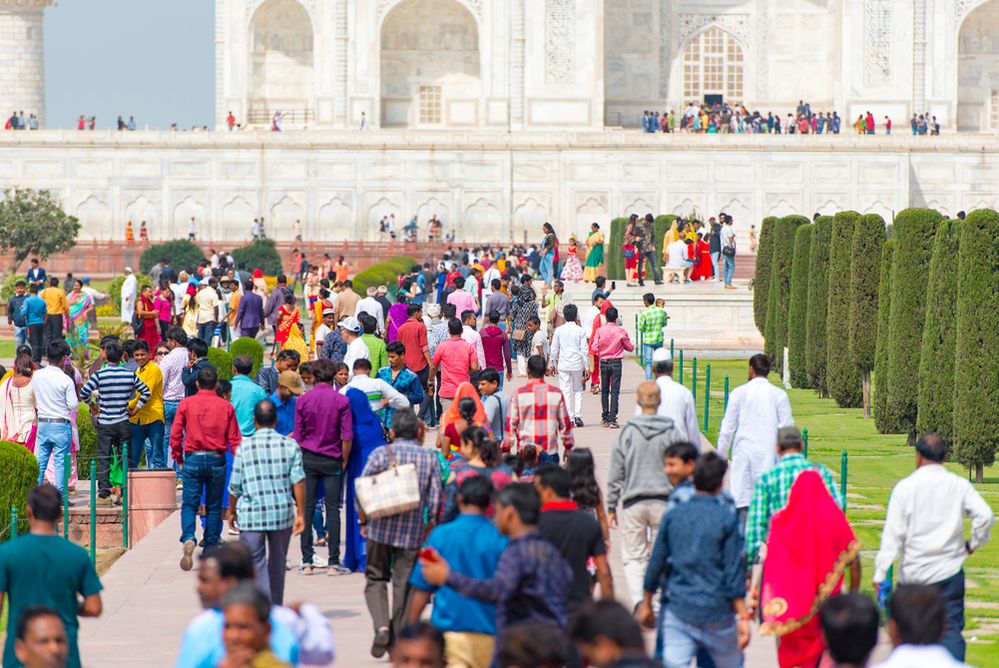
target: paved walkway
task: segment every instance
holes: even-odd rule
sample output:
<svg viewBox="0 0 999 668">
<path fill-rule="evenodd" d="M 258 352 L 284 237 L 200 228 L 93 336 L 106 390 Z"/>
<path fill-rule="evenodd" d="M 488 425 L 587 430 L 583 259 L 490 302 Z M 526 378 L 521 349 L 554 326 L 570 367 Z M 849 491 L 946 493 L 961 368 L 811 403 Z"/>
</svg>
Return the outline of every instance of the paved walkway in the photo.
<svg viewBox="0 0 999 668">
<path fill-rule="evenodd" d="M 81 652 L 85 666 L 120 667 L 143 665 L 151 668 L 174 665 L 185 625 L 200 610 L 195 590 L 196 572 L 185 573 L 179 570 L 179 513 L 174 513 L 167 521 L 121 558 L 103 578 L 105 611 L 100 619 L 83 621 L 80 634 Z M 323 575 L 303 576 L 292 570 L 287 575 L 286 602 L 309 601 L 318 605 L 331 621 L 338 645 L 337 665 L 353 668 L 388 664 L 370 658 L 369 649 L 373 634 L 363 597 L 364 578 L 359 574 L 337 577 Z M 576 444 L 592 448 L 598 464 L 598 476 L 603 488 L 614 436 L 619 432 L 599 428 L 600 397 L 586 393 L 584 401 L 584 419 L 588 426 L 577 432 Z M 773 639 L 754 637 L 747 651 L 746 668 L 767 668 L 777 665 Z M 634 410 L 634 389 L 641 380 L 641 371 L 635 363 L 626 363 L 621 400 L 621 421 L 625 422 Z M 620 556 L 620 537 L 613 529 L 611 563 L 619 597 L 628 605 Z M 288 558 L 296 566 L 301 559 L 296 540 Z"/>
</svg>

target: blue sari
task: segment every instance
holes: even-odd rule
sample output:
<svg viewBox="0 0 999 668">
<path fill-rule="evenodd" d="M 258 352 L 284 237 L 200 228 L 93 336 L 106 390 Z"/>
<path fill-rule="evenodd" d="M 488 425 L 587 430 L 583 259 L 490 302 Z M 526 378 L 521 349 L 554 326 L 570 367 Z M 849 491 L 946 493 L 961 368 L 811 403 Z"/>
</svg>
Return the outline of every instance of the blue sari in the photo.
<svg viewBox="0 0 999 668">
<path fill-rule="evenodd" d="M 362 473 L 370 455 L 374 450 L 386 443 L 382 427 L 376 415 L 371 409 L 367 394 L 355 388 L 350 388 L 345 392 L 351 407 L 353 423 L 353 443 L 347 466 L 347 473 L 345 489 L 345 531 L 346 537 L 344 554 L 342 564 L 353 572 L 364 571 L 366 563 L 365 539 L 361 534 L 361 529 L 355 505 L 354 482 Z"/>
</svg>

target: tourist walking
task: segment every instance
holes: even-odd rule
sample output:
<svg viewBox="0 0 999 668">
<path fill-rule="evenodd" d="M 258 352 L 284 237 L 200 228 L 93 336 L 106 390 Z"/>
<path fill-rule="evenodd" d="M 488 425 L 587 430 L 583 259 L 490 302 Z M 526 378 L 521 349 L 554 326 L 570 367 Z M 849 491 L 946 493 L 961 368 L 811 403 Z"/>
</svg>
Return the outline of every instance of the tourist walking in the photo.
<svg viewBox="0 0 999 668">
<path fill-rule="evenodd" d="M 34 451 L 37 436 L 36 405 L 32 378 L 34 371 L 30 350 L 27 346 L 22 346 L 17 350 L 12 373 L 0 383 L 0 441 L 19 443 Z"/>
<path fill-rule="evenodd" d="M 136 306 L 136 322 L 139 326 L 134 331 L 137 339 L 145 341 L 149 350 L 154 350 L 160 341 L 160 333 L 158 324 L 160 312 L 160 308 L 155 304 L 153 288 L 149 285 L 143 285 L 140 291 Z"/>
<path fill-rule="evenodd" d="M 950 629 L 949 624 L 950 616 L 946 606 L 946 594 L 942 594 L 937 586 L 904 584 L 889 598 L 887 632 L 895 649 L 887 660 L 873 668 L 919 668 L 931 666 L 935 668 L 969 668 L 964 662 L 953 657 L 945 643 Z"/>
<path fill-rule="evenodd" d="M 141 454 L 145 453 L 146 467 L 150 469 L 163 469 L 167 467 L 163 389 L 163 378 L 161 370 L 153 361 L 148 345 L 142 340 L 136 340 L 133 355 L 137 368 L 135 373 L 138 379 L 149 388 L 149 399 L 140 407 L 140 396 L 133 397 L 129 404 L 131 430 L 129 454 L 129 468 L 134 469 L 138 468 Z"/>
<path fill-rule="evenodd" d="M 397 341 L 387 345 L 387 352 L 389 364 L 377 371 L 375 379 L 383 381 L 405 397 L 411 407 L 419 408 L 423 403 L 425 395 L 422 385 L 416 373 L 409 369 L 405 364 L 406 354 L 405 346 Z M 396 409 L 387 405 L 382 411 L 384 423 L 387 427 L 391 425 L 391 417 Z"/>
<path fill-rule="evenodd" d="M 44 338 L 45 320 L 47 309 L 45 302 L 39 296 L 39 287 L 33 283 L 29 288 L 29 295 L 24 301 L 20 311 L 24 314 L 27 331 L 28 342 L 31 348 L 33 361 L 36 365 L 40 365 L 42 359 L 46 352 L 44 345 Z"/>
<path fill-rule="evenodd" d="M 264 321 L 264 307 L 262 297 L 252 290 L 252 286 L 248 283 L 244 285 L 243 294 L 240 299 L 233 325 L 234 330 L 242 337 L 256 338 Z"/>
<path fill-rule="evenodd" d="M 511 451 L 517 455 L 525 445 L 534 445 L 539 450 L 539 463 L 560 464 L 559 443 L 561 439 L 563 449 L 562 456 L 567 457 L 574 444 L 573 425 L 561 391 L 544 381 L 547 365 L 545 359 L 538 355 L 532 355 L 527 362 L 529 381 L 511 396 L 509 401 L 506 431 Z"/>
<path fill-rule="evenodd" d="M 43 345 L 46 350 L 51 342 L 64 340 L 65 327 L 69 319 L 69 307 L 65 291 L 59 287 L 59 280 L 54 277 L 50 277 L 48 286 L 39 295 L 46 305 L 46 314 Z"/>
<path fill-rule="evenodd" d="M 533 318 L 537 318 L 539 313 L 536 294 L 530 284 L 530 280 L 528 276 L 526 281 L 519 286 L 515 285 L 511 286 L 512 300 L 510 314 L 511 339 L 512 353 L 517 359 L 520 376 L 526 375 L 526 360 L 533 354 L 531 350 L 531 336 L 528 331 L 528 322 Z"/>
<path fill-rule="evenodd" d="M 541 260 L 539 268 L 539 272 L 542 282 L 546 285 L 550 284 L 557 273 L 557 267 L 558 241 L 553 226 L 547 222 L 543 226 L 543 231 L 544 237 L 541 246 Z"/>
<path fill-rule="evenodd" d="M 77 278 L 73 283 L 71 292 L 67 296 L 68 311 L 67 316 L 67 341 L 72 348 L 89 345 L 91 315 L 95 308 L 93 301 L 89 295 L 83 291 L 83 282 Z"/>
<path fill-rule="evenodd" d="M 645 272 L 650 273 L 653 277 L 656 285 L 662 284 L 658 259 L 655 247 L 653 223 L 654 219 L 651 213 L 636 223 L 635 229 L 636 245 L 638 256 L 638 285 L 643 286 Z"/>
<path fill-rule="evenodd" d="M 253 435 L 256 430 L 254 418 L 254 410 L 257 404 L 267 398 L 267 393 L 261 386 L 254 382 L 250 376 L 252 372 L 253 362 L 249 356 L 241 355 L 235 357 L 233 361 L 234 376 L 231 380 L 231 401 L 241 433 L 244 438 Z"/>
<path fill-rule="evenodd" d="M 168 330 L 165 340 L 168 353 L 157 361 L 162 376 L 164 416 L 164 430 L 165 448 L 167 452 L 167 464 L 176 468 L 169 442 L 172 427 L 180 401 L 185 397 L 185 387 L 183 383 L 183 372 L 187 367 L 189 356 L 186 346 L 187 342 L 187 335 L 181 327 L 174 327 Z"/>
<path fill-rule="evenodd" d="M 550 348 L 549 368 L 558 375 L 559 386 L 566 403 L 570 418 L 576 427 L 584 427 L 581 415 L 582 409 L 582 400 L 586 382 L 590 375 L 589 367 L 588 338 L 582 327 L 578 323 L 578 311 L 575 304 L 567 304 L 564 311 L 565 323 L 555 329 Z"/>
<path fill-rule="evenodd" d="M 512 361 L 510 340 L 504 328 L 500 326 L 501 322 L 501 315 L 495 311 L 490 311 L 484 321 L 488 323 L 483 329 L 480 335 L 485 359 L 484 369 L 493 369 L 497 372 L 499 380 L 499 388 L 502 392 L 504 380 L 512 380 Z"/>
<path fill-rule="evenodd" d="M 626 582 L 634 605 L 642 600 L 642 580 L 660 524 L 672 486 L 663 466 L 666 452 L 671 445 L 682 440 L 672 420 L 656 413 L 660 399 L 659 388 L 652 381 L 644 381 L 636 389 L 637 401 L 642 413 L 631 420 L 619 434 L 612 447 L 610 468 L 607 481 L 607 500 L 608 520 L 611 526 L 620 526 L 622 537 L 622 559 Z M 623 506 L 618 520 L 618 502 Z"/>
<path fill-rule="evenodd" d="M 367 552 L 364 532 L 360 524 L 356 503 L 355 486 L 374 450 L 386 443 L 386 431 L 376 412 L 372 410 L 368 396 L 361 390 L 355 387 L 345 387 L 341 389 L 350 403 L 354 441 L 345 470 L 346 480 L 344 498 L 344 514 L 345 538 L 343 566 L 353 572 L 364 572 Z"/>
<path fill-rule="evenodd" d="M 618 309 L 611 307 L 605 311 L 606 322 L 591 336 L 590 348 L 599 360 L 600 368 L 602 419 L 602 426 L 617 429 L 619 405 L 620 387 L 623 370 L 623 357 L 625 353 L 634 351 L 634 346 L 626 330 L 618 324 Z"/>
<path fill-rule="evenodd" d="M 828 654 L 834 665 L 843 666 L 851 665 L 860 668 L 867 666 L 870 656 L 878 642 L 880 621 L 880 613 L 874 601 L 867 594 L 840 594 L 829 599 L 819 610 L 819 614 L 822 633 L 828 644 Z"/>
<path fill-rule="evenodd" d="M 257 584 L 275 605 L 283 605 L 286 557 L 291 537 L 304 532 L 306 525 L 306 488 L 301 449 L 295 441 L 276 432 L 277 412 L 274 403 L 265 399 L 254 406 L 255 433 L 242 441 L 235 455 L 228 490 L 230 496 L 227 520 L 234 531 L 238 520 L 239 540 L 249 548 L 253 558 Z"/>
<path fill-rule="evenodd" d="M 605 238 L 598 223 L 592 223 L 590 227 L 590 231 L 586 240 L 587 253 L 583 276 L 584 282 L 595 282 L 600 268 L 604 262 L 604 248 Z"/>
<path fill-rule="evenodd" d="M 131 267 L 124 267 L 125 278 L 122 285 L 121 292 L 120 318 L 122 322 L 131 325 L 135 311 L 138 292 L 138 286 L 137 279 L 133 272 Z"/>
<path fill-rule="evenodd" d="M 674 364 L 667 350 L 660 348 L 652 354 L 652 369 L 656 383 L 660 390 L 660 402 L 657 414 L 670 418 L 679 432 L 682 440 L 692 443 L 697 447 L 701 448 L 701 434 L 696 411 L 695 399 L 690 389 L 672 379 Z M 640 407 L 636 407 L 636 416 L 641 412 Z"/>
<path fill-rule="evenodd" d="M 479 370 L 476 352 L 473 346 L 463 339 L 463 325 L 457 318 L 453 318 L 447 322 L 449 338 L 438 345 L 433 354 L 430 369 L 430 378 L 436 377 L 438 369 L 442 375 L 438 395 L 442 408 L 442 412 L 447 412 L 451 405 L 459 385 L 470 381 L 471 373 Z"/>
<path fill-rule="evenodd" d="M 901 585 L 932 585 L 940 590 L 946 611 L 946 629 L 940 642 L 958 663 L 964 661 L 966 644 L 963 637 L 965 581 L 963 565 L 968 556 L 988 542 L 995 514 L 982 496 L 967 479 L 950 472 L 943 466 L 947 450 L 945 443 L 934 433 L 919 438 L 916 444 L 916 471 L 897 483 L 890 494 L 879 550 L 875 560 L 873 580 L 877 589 L 890 586 L 886 574 L 896 559 L 900 561 L 897 576 Z M 971 533 L 969 539 L 964 538 L 964 517 L 971 519 Z"/>
<path fill-rule="evenodd" d="M 721 252 L 723 260 L 723 277 L 725 289 L 736 289 L 732 284 L 735 270 L 736 244 L 735 232 L 733 228 L 733 218 L 727 214 L 722 214 L 724 224 L 720 233 L 721 243 Z"/>
<path fill-rule="evenodd" d="M 652 293 L 644 293 L 643 298 L 644 308 L 638 319 L 638 334 L 642 347 L 642 361 L 645 371 L 646 379 L 650 381 L 653 377 L 652 372 L 653 354 L 664 345 L 664 329 L 667 324 L 669 317 L 665 308 L 656 305 L 656 296 Z"/>
<path fill-rule="evenodd" d="M 343 340 L 347 345 L 347 349 L 343 358 L 343 363 L 347 366 L 349 374 L 351 373 L 355 362 L 360 359 L 370 359 L 371 354 L 370 349 L 362 337 L 362 328 L 358 319 L 352 316 L 348 316 L 339 322 L 339 329 Z"/>
</svg>

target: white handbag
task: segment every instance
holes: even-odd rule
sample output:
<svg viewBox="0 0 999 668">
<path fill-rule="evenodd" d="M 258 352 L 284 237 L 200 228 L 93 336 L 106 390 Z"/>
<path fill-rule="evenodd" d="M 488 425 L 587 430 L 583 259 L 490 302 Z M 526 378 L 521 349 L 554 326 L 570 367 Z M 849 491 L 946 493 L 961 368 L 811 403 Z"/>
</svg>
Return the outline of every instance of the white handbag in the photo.
<svg viewBox="0 0 999 668">
<path fill-rule="evenodd" d="M 372 475 L 360 477 L 355 481 L 355 493 L 360 507 L 366 517 L 372 519 L 389 517 L 411 511 L 419 507 L 421 502 L 418 471 L 415 464 L 409 463 L 400 465 L 396 462 L 391 446 L 387 444 L 386 447 L 390 463 L 388 470 Z"/>
</svg>

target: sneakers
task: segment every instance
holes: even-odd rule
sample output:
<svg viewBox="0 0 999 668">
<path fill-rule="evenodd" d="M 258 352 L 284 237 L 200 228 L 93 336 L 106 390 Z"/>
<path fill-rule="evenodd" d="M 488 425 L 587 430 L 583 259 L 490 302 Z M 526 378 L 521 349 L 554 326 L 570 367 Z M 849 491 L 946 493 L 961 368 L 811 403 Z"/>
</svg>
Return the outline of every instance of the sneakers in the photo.
<svg viewBox="0 0 999 668">
<path fill-rule="evenodd" d="M 339 563 L 329 564 L 327 571 L 327 576 L 335 576 L 348 575 L 353 572 Z"/>
<path fill-rule="evenodd" d="M 581 428 L 585 425 L 584 424 L 580 417 L 576 417 L 574 420 L 574 424 L 576 428 Z"/>
<path fill-rule="evenodd" d="M 182 556 L 180 562 L 180 568 L 184 571 L 190 571 L 193 566 L 193 554 L 197 544 L 192 540 L 188 540 L 184 542 Z"/>
<path fill-rule="evenodd" d="M 377 631 L 375 635 L 371 649 L 371 655 L 375 658 L 381 658 L 386 654 L 390 639 L 389 629 L 383 628 Z"/>
<path fill-rule="evenodd" d="M 617 422 L 608 422 L 606 426 L 610 429 L 619 429 L 619 426 Z"/>
<path fill-rule="evenodd" d="M 115 506 L 122 506 L 122 499 L 121 495 L 113 492 L 110 496 L 111 503 Z"/>
<path fill-rule="evenodd" d="M 95 504 L 96 507 L 111 507 L 113 504 L 112 498 L 109 495 L 104 497 L 97 497 Z"/>
</svg>

